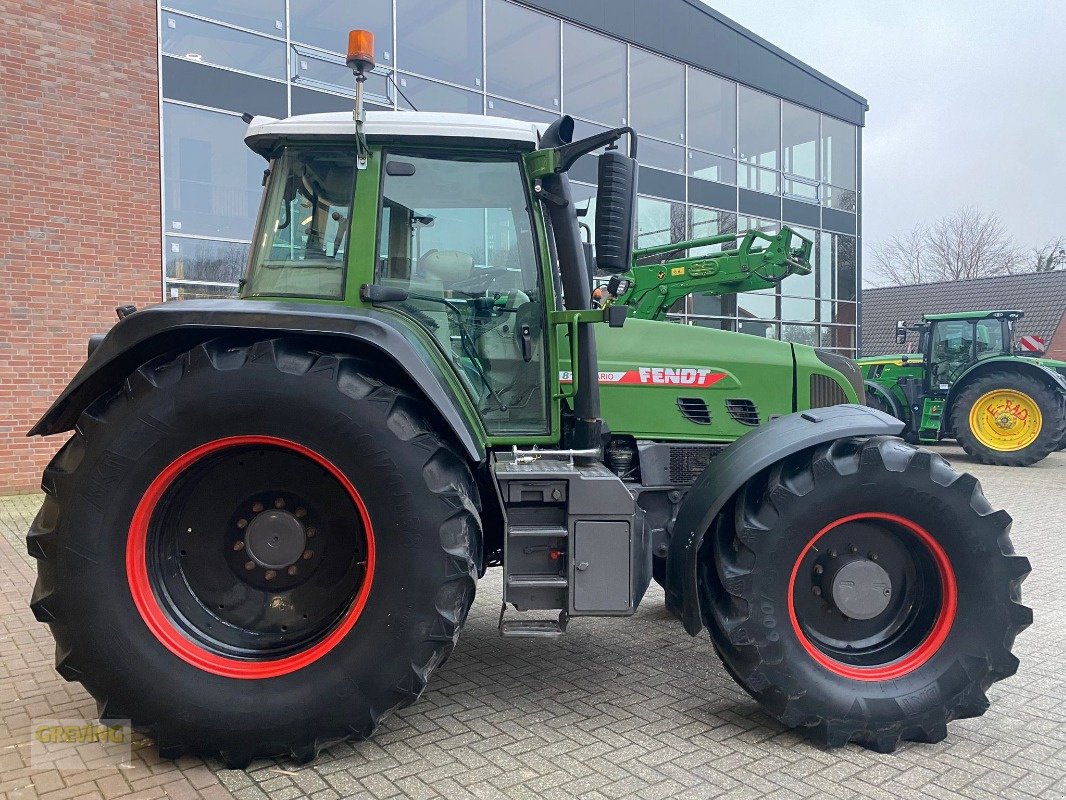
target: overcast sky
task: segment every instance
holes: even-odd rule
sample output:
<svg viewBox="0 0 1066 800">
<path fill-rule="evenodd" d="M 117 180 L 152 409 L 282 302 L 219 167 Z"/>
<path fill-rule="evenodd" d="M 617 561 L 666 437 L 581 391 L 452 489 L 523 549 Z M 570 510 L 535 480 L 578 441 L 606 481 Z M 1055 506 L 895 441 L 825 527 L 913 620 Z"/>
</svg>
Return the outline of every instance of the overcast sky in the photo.
<svg viewBox="0 0 1066 800">
<path fill-rule="evenodd" d="M 708 5 L 859 94 L 870 102 L 864 133 L 864 252 L 877 240 L 968 204 L 998 213 L 1014 236 L 1024 245 L 1037 244 L 1066 233 L 1066 0 L 967 0 L 802 0 L 710 0 Z"/>
</svg>

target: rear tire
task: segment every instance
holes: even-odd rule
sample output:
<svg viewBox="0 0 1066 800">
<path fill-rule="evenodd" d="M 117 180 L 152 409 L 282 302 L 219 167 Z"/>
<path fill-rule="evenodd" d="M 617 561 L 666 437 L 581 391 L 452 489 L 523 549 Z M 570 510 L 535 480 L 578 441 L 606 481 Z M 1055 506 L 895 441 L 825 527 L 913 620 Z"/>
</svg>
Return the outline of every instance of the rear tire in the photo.
<svg viewBox="0 0 1066 800">
<path fill-rule="evenodd" d="M 1012 553 L 1007 512 L 992 510 L 974 477 L 955 472 L 941 457 L 888 437 L 842 439 L 789 457 L 747 483 L 719 517 L 704 552 L 702 581 L 705 618 L 716 648 L 732 676 L 777 719 L 826 747 L 854 742 L 881 752 L 893 751 L 902 739 L 934 743 L 944 738 L 948 721 L 982 714 L 989 705 L 984 691 L 994 682 L 1014 674 L 1019 663 L 1010 651 L 1016 635 L 1032 622 L 1032 611 L 1020 604 L 1020 584 L 1030 569 L 1028 560 Z M 887 587 L 887 591 L 855 596 L 853 586 Z M 859 581 L 841 571 L 842 564 L 859 573 Z M 870 579 L 880 569 L 888 580 Z"/>
<path fill-rule="evenodd" d="M 101 719 L 126 720 L 155 738 L 163 755 L 173 757 L 187 751 L 219 757 L 230 767 L 244 767 L 252 758 L 285 755 L 307 762 L 332 741 L 369 737 L 387 715 L 419 697 L 431 672 L 451 653 L 473 599 L 482 538 L 475 485 L 462 455 L 434 429 L 416 398 L 382 381 L 368 362 L 346 355 L 309 352 L 296 341 L 274 340 L 236 348 L 216 339 L 174 359 L 159 359 L 140 368 L 119 391 L 92 404 L 44 474 L 45 501 L 27 536 L 28 550 L 40 561 L 31 607 L 39 620 L 49 624 L 56 642 L 56 668 L 66 679 L 80 681 L 97 700 Z"/>
<path fill-rule="evenodd" d="M 957 441 L 969 455 L 986 464 L 1006 466 L 1029 466 L 1042 460 L 1057 449 L 1066 435 L 1066 415 L 1063 411 L 1063 394 L 1032 376 L 1013 370 L 999 370 L 979 376 L 965 386 L 953 402 L 951 414 L 951 424 Z"/>
</svg>

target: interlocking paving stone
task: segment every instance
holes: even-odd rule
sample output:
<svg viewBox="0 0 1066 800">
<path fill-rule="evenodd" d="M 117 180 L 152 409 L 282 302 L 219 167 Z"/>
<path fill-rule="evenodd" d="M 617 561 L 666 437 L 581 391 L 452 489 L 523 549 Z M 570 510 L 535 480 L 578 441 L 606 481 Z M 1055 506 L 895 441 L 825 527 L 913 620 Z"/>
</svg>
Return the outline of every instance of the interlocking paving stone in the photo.
<svg viewBox="0 0 1066 800">
<path fill-rule="evenodd" d="M 957 447 L 938 450 L 959 466 L 977 474 L 993 504 L 1005 507 L 1014 515 L 1014 545 L 1031 559 L 1035 570 L 1024 586 L 1025 601 L 1035 609 L 1035 624 L 1018 639 L 1019 674 L 991 688 L 992 708 L 984 717 L 952 723 L 947 741 L 934 745 L 905 744 L 895 755 L 878 755 L 854 746 L 824 752 L 770 719 L 726 674 L 705 637 L 689 638 L 665 609 L 661 591 L 653 585 L 636 616 L 629 619 L 574 619 L 565 636 L 555 641 L 503 640 L 495 632 L 501 591 L 499 570 L 487 574 L 455 654 L 434 676 L 420 701 L 386 721 L 373 741 L 337 745 L 313 763 L 257 762 L 246 772 L 223 770 L 218 763 L 185 756 L 177 762 L 160 760 L 149 742 L 136 738 L 131 767 L 62 772 L 30 768 L 28 730 L 32 717 L 92 717 L 96 706 L 80 686 L 64 682 L 52 669 L 54 647 L 47 628 L 34 620 L 27 606 L 36 563 L 26 554 L 23 536 L 41 500 L 37 495 L 0 497 L 0 568 L 6 578 L 0 590 L 0 798 L 42 797 L 261 799 L 426 798 L 605 800 L 616 798 L 885 798 L 1066 798 L 1066 524 L 1066 451 L 1026 470 L 976 466 Z"/>
</svg>

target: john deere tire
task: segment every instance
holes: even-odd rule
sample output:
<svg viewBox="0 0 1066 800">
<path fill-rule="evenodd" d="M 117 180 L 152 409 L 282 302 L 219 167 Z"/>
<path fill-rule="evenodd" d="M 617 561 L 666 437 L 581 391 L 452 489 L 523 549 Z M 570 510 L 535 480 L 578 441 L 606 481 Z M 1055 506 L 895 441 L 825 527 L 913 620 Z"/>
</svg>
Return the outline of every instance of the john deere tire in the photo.
<svg viewBox="0 0 1066 800">
<path fill-rule="evenodd" d="M 1028 559 L 1014 555 L 1009 538 L 1010 516 L 989 506 L 975 477 L 955 472 L 941 457 L 889 437 L 845 439 L 792 456 L 749 482 L 733 500 L 732 514 L 722 514 L 703 554 L 704 610 L 715 646 L 733 677 L 777 719 L 826 747 L 854 742 L 881 752 L 893 751 L 902 740 L 933 742 L 944 739 L 950 721 L 980 715 L 988 708 L 986 689 L 1015 672 L 1019 663 L 1011 651 L 1015 636 L 1032 622 L 1031 610 L 1020 604 L 1020 584 L 1029 571 Z"/>
<path fill-rule="evenodd" d="M 978 377 L 964 387 L 953 403 L 951 422 L 956 439 L 966 452 L 983 463 L 1006 466 L 1029 466 L 1042 460 L 1057 449 L 1066 435 L 1066 419 L 1060 393 L 1035 377 L 1015 370 L 997 370 Z"/>
<path fill-rule="evenodd" d="M 56 642 L 56 669 L 67 679 L 81 682 L 97 700 L 102 720 L 128 719 L 155 738 L 164 757 L 192 750 L 240 768 L 256 757 L 288 755 L 305 762 L 331 741 L 369 737 L 387 714 L 414 701 L 457 640 L 474 595 L 481 543 L 477 492 L 466 463 L 448 440 L 433 430 L 416 398 L 382 381 L 367 363 L 346 355 L 313 353 L 290 341 L 274 340 L 236 348 L 218 340 L 138 369 L 122 389 L 92 405 L 44 474 L 45 501 L 28 534 L 28 551 L 40 561 L 31 607 L 39 620 L 49 624 Z"/>
</svg>

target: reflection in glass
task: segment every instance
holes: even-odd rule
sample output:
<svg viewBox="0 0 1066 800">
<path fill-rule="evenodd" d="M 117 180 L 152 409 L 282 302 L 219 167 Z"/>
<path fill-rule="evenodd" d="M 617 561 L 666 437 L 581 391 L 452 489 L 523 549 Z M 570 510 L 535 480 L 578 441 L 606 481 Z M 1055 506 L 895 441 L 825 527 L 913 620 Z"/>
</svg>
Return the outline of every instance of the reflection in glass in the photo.
<svg viewBox="0 0 1066 800">
<path fill-rule="evenodd" d="M 249 245 L 245 243 L 226 242 L 167 236 L 164 243 L 166 271 L 166 278 L 171 279 L 231 284 L 235 288 L 245 270 Z"/>
<path fill-rule="evenodd" d="M 480 93 L 465 90 L 413 76 L 399 74 L 395 77 L 402 93 L 398 95 L 399 108 L 411 110 L 412 106 L 420 111 L 434 111 L 482 114 L 483 100 Z"/>
<path fill-rule="evenodd" d="M 559 118 L 559 113 L 538 109 L 501 99 L 489 96 L 487 100 L 487 115 L 549 124 Z"/>
<path fill-rule="evenodd" d="M 688 146 L 727 156 L 736 156 L 736 98 L 737 84 L 689 67 L 688 72 Z"/>
<path fill-rule="evenodd" d="M 346 65 L 343 57 L 315 53 L 294 44 L 291 61 L 293 82 L 343 93 L 350 97 L 354 97 L 354 78 L 351 70 Z M 391 87 L 385 75 L 374 72 L 367 74 L 367 80 L 364 85 L 364 96 L 367 102 L 392 105 Z"/>
<path fill-rule="evenodd" d="M 345 54 L 347 45 L 347 21 L 352 20 L 352 27 L 359 27 L 373 32 L 376 44 L 376 63 L 382 66 L 392 66 L 392 0 L 358 0 L 358 20 L 352 19 L 353 0 L 289 0 L 290 12 L 291 36 L 294 41 L 305 43 L 338 54 Z"/>
<path fill-rule="evenodd" d="M 782 295 L 790 295 L 794 297 L 814 298 L 816 294 L 818 253 L 818 243 L 817 232 L 811 229 L 793 226 L 789 226 L 798 234 L 813 242 L 813 250 L 811 256 L 812 271 L 807 275 L 793 274 L 785 278 L 780 285 Z M 783 299 L 783 318 L 805 321 L 815 319 L 814 314 L 813 299 L 809 305 L 791 302 L 786 305 Z"/>
<path fill-rule="evenodd" d="M 737 215 L 733 212 L 694 206 L 690 209 L 691 219 L 691 238 L 703 238 L 737 232 Z M 689 249 L 689 256 L 701 256 L 722 251 L 723 245 L 713 245 Z M 726 250 L 731 247 L 726 244 Z"/>
<path fill-rule="evenodd" d="M 450 0 L 446 2 L 426 2 L 422 0 L 396 0 L 397 50 L 396 64 L 401 69 L 472 88 L 480 88 L 482 84 L 482 0 Z"/>
<path fill-rule="evenodd" d="M 679 63 L 634 47 L 630 47 L 630 123 L 640 134 L 679 143 L 684 142 L 685 118 L 685 79 L 684 66 Z"/>
<path fill-rule="evenodd" d="M 559 20 L 547 16 L 502 0 L 489 0 L 486 4 L 486 89 L 492 93 L 530 104 L 556 110 L 560 108 L 560 57 Z"/>
<path fill-rule="evenodd" d="M 737 181 L 737 166 L 735 160 L 690 149 L 688 153 L 688 174 L 695 178 L 734 185 Z"/>
<path fill-rule="evenodd" d="M 818 178 L 817 163 L 818 159 L 819 117 L 818 113 L 783 100 L 782 109 L 783 170 L 792 175 L 813 180 Z"/>
<path fill-rule="evenodd" d="M 564 23 L 563 37 L 564 113 L 603 123 L 610 127 L 626 124 L 626 47 L 624 43 Z"/>
<path fill-rule="evenodd" d="M 165 186 L 164 223 L 166 231 L 246 240 L 251 237 L 259 204 L 264 161 L 244 145 L 243 138 L 247 127 L 238 116 L 164 103 L 163 110 L 164 180 Z"/>
<path fill-rule="evenodd" d="M 760 167 L 775 169 L 779 168 L 780 130 L 780 101 L 776 98 L 743 86 L 739 86 L 739 157 L 743 162 Z"/>
<path fill-rule="evenodd" d="M 822 180 L 835 186 L 851 190 L 856 189 L 856 126 L 829 116 L 821 115 L 821 129 Z"/>
<path fill-rule="evenodd" d="M 685 165 L 685 149 L 679 145 L 670 144 L 642 136 L 639 137 L 638 160 L 642 165 L 675 172 L 683 172 Z"/>
<path fill-rule="evenodd" d="M 643 248 L 683 241 L 686 233 L 686 217 L 684 204 L 640 196 L 637 203 L 637 248 Z M 671 259 L 672 253 L 654 255 L 655 260 Z"/>
<path fill-rule="evenodd" d="M 781 326 L 781 338 L 782 340 L 814 347 L 818 345 L 818 327 L 813 325 L 802 325 L 783 323 Z"/>
<path fill-rule="evenodd" d="M 285 27 L 285 0 L 228 0 L 224 3 L 220 3 L 215 0 L 165 0 L 164 5 L 178 11 L 185 11 L 222 22 L 276 36 L 284 37 Z"/>
<path fill-rule="evenodd" d="M 161 49 L 164 54 L 196 62 L 231 68 L 280 80 L 285 80 L 285 47 L 283 43 L 259 36 L 176 14 L 163 12 Z"/>
</svg>

